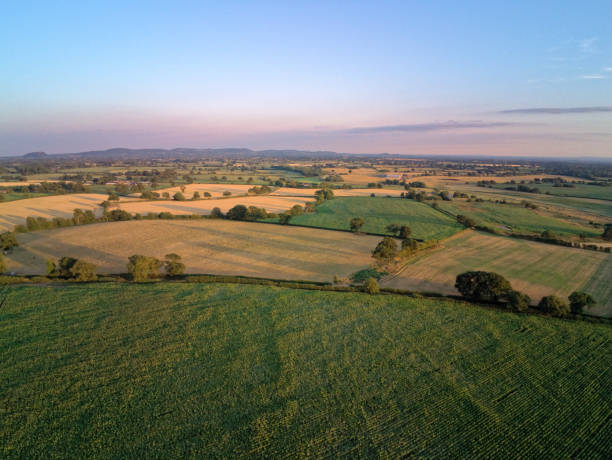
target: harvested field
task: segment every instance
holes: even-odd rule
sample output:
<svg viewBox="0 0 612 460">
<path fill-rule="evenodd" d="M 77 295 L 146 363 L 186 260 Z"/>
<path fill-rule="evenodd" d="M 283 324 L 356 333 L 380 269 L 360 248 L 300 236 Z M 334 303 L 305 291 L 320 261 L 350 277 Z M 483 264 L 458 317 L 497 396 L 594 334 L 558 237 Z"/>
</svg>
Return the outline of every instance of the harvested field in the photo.
<svg viewBox="0 0 612 460">
<path fill-rule="evenodd" d="M 192 184 L 184 185 L 185 189 L 184 195 L 187 199 L 191 198 L 194 192 L 198 191 L 203 198 L 204 192 L 209 192 L 213 198 L 218 198 L 223 196 L 223 192 L 228 191 L 233 195 L 246 195 L 249 188 L 255 187 L 252 185 L 225 184 L 214 183 L 216 184 Z M 161 194 L 167 191 L 172 196 L 181 190 L 181 186 L 172 187 L 163 189 L 155 190 L 156 192 Z M 136 194 L 138 197 L 140 194 Z"/>
<path fill-rule="evenodd" d="M 239 204 L 247 206 L 264 207 L 268 212 L 277 213 L 290 209 L 294 205 L 298 204 L 303 206 L 306 202 L 315 200 L 303 197 L 290 197 L 259 195 L 261 196 L 248 196 L 220 199 L 207 199 L 192 201 L 180 201 L 166 200 L 146 201 L 134 200 L 120 205 L 120 209 L 133 213 L 146 214 L 150 212 L 154 213 L 167 212 L 183 215 L 188 214 L 209 214 L 214 207 L 219 207 L 222 212 L 226 212 L 231 208 Z"/>
<path fill-rule="evenodd" d="M 376 196 L 383 197 L 389 195 L 389 196 L 398 197 L 405 191 L 401 189 L 374 188 L 372 189 L 334 189 L 333 192 L 335 197 L 343 197 L 360 196 L 369 197 L 373 192 Z M 292 188 L 284 187 L 276 190 L 269 195 L 272 196 L 305 196 L 314 198 L 315 192 L 321 188 Z"/>
<path fill-rule="evenodd" d="M 603 253 L 490 235 L 467 230 L 442 242 L 442 248 L 428 252 L 411 260 L 400 273 L 383 280 L 382 286 L 394 288 L 457 294 L 454 286 L 456 275 L 469 270 L 493 271 L 507 278 L 515 289 L 525 292 L 536 302 L 543 296 L 554 294 L 565 298 L 575 290 L 584 289 L 595 297 L 598 303 L 590 312 L 603 316 L 612 316 L 612 284 L 609 279 L 612 268 L 612 255 Z"/>
<path fill-rule="evenodd" d="M 13 250 L 7 258 L 8 270 L 27 274 L 45 274 L 45 259 L 68 256 L 84 259 L 98 265 L 102 273 L 121 273 L 126 271 L 127 258 L 134 253 L 162 258 L 166 254 L 174 252 L 182 256 L 188 273 L 202 273 L 322 281 L 332 281 L 334 275 L 347 276 L 356 271 L 367 267 L 372 261 L 371 252 L 380 238 L 362 235 L 358 236 L 339 232 L 266 224 L 209 219 L 192 221 L 176 220 L 134 221 L 105 223 L 27 233 L 18 235 L 21 246 Z"/>
<path fill-rule="evenodd" d="M 108 195 L 98 194 L 64 194 L 19 200 L 7 202 L 0 202 L 0 231 L 12 230 L 15 225 L 23 224 L 28 216 L 51 218 L 56 217 L 72 217 L 74 208 L 79 208 L 83 210 L 95 210 L 99 216 L 101 213 L 100 203 L 108 198 Z"/>
</svg>

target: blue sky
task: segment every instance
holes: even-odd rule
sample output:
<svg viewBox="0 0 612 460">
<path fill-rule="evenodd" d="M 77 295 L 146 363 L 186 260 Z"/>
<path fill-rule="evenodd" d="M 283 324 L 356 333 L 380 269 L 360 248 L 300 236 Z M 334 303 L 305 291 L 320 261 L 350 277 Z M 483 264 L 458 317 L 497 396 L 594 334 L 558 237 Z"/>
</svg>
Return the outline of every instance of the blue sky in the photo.
<svg viewBox="0 0 612 460">
<path fill-rule="evenodd" d="M 551 156 L 612 156 L 612 2 L 527 1 L 277 2 L 24 2 L 4 4 L 0 24 L 0 154 L 20 154 L 30 151 L 65 152 L 114 147 L 225 147 L 329 149 L 346 152 L 388 152 L 414 154 L 546 155 Z"/>
</svg>

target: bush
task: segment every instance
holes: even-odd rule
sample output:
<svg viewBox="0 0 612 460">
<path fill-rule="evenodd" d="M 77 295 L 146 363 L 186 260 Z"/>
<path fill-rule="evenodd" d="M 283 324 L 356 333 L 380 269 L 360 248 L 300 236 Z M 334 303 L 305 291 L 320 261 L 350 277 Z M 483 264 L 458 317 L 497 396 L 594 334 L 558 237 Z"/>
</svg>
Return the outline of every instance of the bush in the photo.
<svg viewBox="0 0 612 460">
<path fill-rule="evenodd" d="M 393 238 L 389 237 L 384 237 L 378 244 L 374 250 L 372 254 L 373 257 L 381 261 L 385 261 L 389 262 L 397 256 L 399 252 L 397 242 Z"/>
<path fill-rule="evenodd" d="M 466 298 L 481 301 L 498 301 L 512 290 L 510 283 L 502 276 L 493 272 L 475 271 L 468 271 L 457 276 L 455 286 L 458 291 Z"/>
<path fill-rule="evenodd" d="M 19 246 L 19 244 L 14 233 L 12 232 L 7 232 L 0 234 L 0 249 L 3 250 L 9 250 L 15 247 Z"/>
<path fill-rule="evenodd" d="M 174 253 L 165 255 L 164 268 L 167 276 L 172 277 L 183 275 L 185 270 L 185 265 L 181 261 L 181 257 Z"/>
<path fill-rule="evenodd" d="M 224 215 L 220 209 L 219 207 L 215 207 L 211 210 L 210 217 L 213 218 L 223 218 L 224 216 Z M 206 193 L 208 193 L 207 191 Z"/>
<path fill-rule="evenodd" d="M 507 302 L 507 307 L 515 311 L 526 311 L 529 307 L 529 305 L 531 300 L 529 296 L 525 294 L 515 290 L 511 290 L 506 294 Z"/>
<path fill-rule="evenodd" d="M 364 219 L 360 217 L 356 217 L 350 220 L 350 227 L 351 231 L 356 232 L 358 232 L 365 223 Z"/>
<path fill-rule="evenodd" d="M 371 277 L 369 278 L 368 278 L 364 285 L 364 291 L 370 294 L 378 294 L 380 291 L 379 285 L 376 279 Z"/>
<path fill-rule="evenodd" d="M 232 208 L 226 213 L 226 218 L 232 220 L 244 220 L 247 214 L 247 207 L 239 204 L 240 205 L 236 205 Z"/>
<path fill-rule="evenodd" d="M 176 192 L 173 196 L 173 200 L 178 201 L 185 201 L 186 199 L 183 193 L 181 192 Z"/>
<path fill-rule="evenodd" d="M 570 308 L 573 313 L 582 313 L 584 308 L 594 305 L 596 302 L 594 298 L 590 294 L 580 291 L 574 291 L 569 297 L 570 304 Z"/>
<path fill-rule="evenodd" d="M 111 211 L 106 213 L 106 216 L 107 220 L 112 222 L 115 221 L 127 221 L 131 220 L 131 215 L 128 211 L 117 209 L 115 209 Z"/>
<path fill-rule="evenodd" d="M 458 222 L 466 227 L 471 228 L 473 228 L 477 225 L 475 221 L 471 218 L 463 215 L 457 215 L 456 218 Z"/>
<path fill-rule="evenodd" d="M 568 315 L 570 311 L 569 305 L 559 298 L 553 295 L 549 296 L 546 296 L 542 298 L 537 307 L 544 312 L 551 314 L 558 317 L 563 317 Z"/>
<path fill-rule="evenodd" d="M 5 273 L 3 272 L 7 271 L 7 268 L 4 256 L 0 252 L 0 274 Z"/>
<path fill-rule="evenodd" d="M 95 281 L 97 278 L 97 267 L 95 264 L 81 260 L 77 260 L 70 269 L 71 277 L 77 281 Z"/>
<path fill-rule="evenodd" d="M 162 264 L 158 259 L 141 255 L 133 255 L 128 258 L 127 270 L 131 275 L 133 280 L 137 282 L 141 282 L 160 277 L 158 271 Z"/>
</svg>

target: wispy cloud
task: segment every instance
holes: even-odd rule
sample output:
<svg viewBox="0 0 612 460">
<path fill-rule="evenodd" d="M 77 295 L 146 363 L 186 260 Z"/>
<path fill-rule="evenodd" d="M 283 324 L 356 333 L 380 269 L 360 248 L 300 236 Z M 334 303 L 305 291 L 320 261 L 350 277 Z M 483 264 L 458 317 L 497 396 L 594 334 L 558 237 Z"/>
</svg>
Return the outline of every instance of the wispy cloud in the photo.
<svg viewBox="0 0 612 460">
<path fill-rule="evenodd" d="M 606 72 L 612 72 L 612 66 L 608 67 L 605 67 L 604 70 Z"/>
<path fill-rule="evenodd" d="M 347 134 L 364 134 L 381 133 L 404 132 L 419 132 L 442 131 L 469 129 L 477 129 L 513 126 L 517 123 L 499 122 L 493 122 L 471 121 L 463 122 L 450 120 L 452 121 L 411 124 L 388 125 L 367 127 L 359 127 L 340 130 L 339 132 Z"/>
<path fill-rule="evenodd" d="M 578 41 L 578 46 L 580 51 L 585 54 L 593 54 L 598 52 L 596 45 L 597 39 L 598 38 L 592 37 L 590 38 L 585 38 Z"/>
<path fill-rule="evenodd" d="M 579 77 L 579 79 L 586 80 L 597 80 L 606 79 L 607 77 L 603 75 L 599 74 L 592 74 L 588 75 L 583 75 Z"/>
<path fill-rule="evenodd" d="M 525 108 L 505 110 L 495 112 L 501 114 L 572 114 L 597 113 L 612 112 L 612 106 L 596 106 L 594 107 L 580 107 L 558 108 L 546 107 L 548 108 Z"/>
</svg>

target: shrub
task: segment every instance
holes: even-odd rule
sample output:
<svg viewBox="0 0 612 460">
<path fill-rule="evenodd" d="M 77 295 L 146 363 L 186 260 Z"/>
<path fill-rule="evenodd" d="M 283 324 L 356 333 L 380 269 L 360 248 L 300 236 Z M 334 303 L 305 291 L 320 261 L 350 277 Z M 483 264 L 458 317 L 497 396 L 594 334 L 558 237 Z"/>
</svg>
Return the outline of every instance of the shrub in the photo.
<svg viewBox="0 0 612 460">
<path fill-rule="evenodd" d="M 239 204 L 240 205 L 236 205 L 232 208 L 226 213 L 226 218 L 232 220 L 244 220 L 247 214 L 247 207 Z"/>
<path fill-rule="evenodd" d="M 510 283 L 502 276 L 496 273 L 480 271 L 468 271 L 457 276 L 455 286 L 458 291 L 466 298 L 481 301 L 497 301 L 512 290 Z"/>
<path fill-rule="evenodd" d="M 379 285 L 376 279 L 371 277 L 369 278 L 368 278 L 364 285 L 364 291 L 370 294 L 378 294 L 380 291 Z"/>
<path fill-rule="evenodd" d="M 81 260 L 77 260 L 70 269 L 71 276 L 77 281 L 95 281 L 97 278 L 97 267 L 95 264 Z"/>
<path fill-rule="evenodd" d="M 131 220 L 131 215 L 128 211 L 117 209 L 115 209 L 111 211 L 106 213 L 106 217 L 108 221 L 126 221 Z"/>
<path fill-rule="evenodd" d="M 356 232 L 358 232 L 365 223 L 364 219 L 360 217 L 356 217 L 350 220 L 350 227 L 351 231 Z"/>
<path fill-rule="evenodd" d="M 607 241 L 612 241 L 612 224 L 605 224 L 604 226 L 604 230 L 602 236 L 603 239 Z"/>
<path fill-rule="evenodd" d="M 220 209 L 219 207 L 215 207 L 211 210 L 210 217 L 213 218 L 223 218 L 224 216 L 224 215 Z"/>
<path fill-rule="evenodd" d="M 584 307 L 588 307 L 594 305 L 596 302 L 594 298 L 590 294 L 580 291 L 574 291 L 569 297 L 570 304 L 570 308 L 573 313 L 582 313 Z"/>
<path fill-rule="evenodd" d="M 181 261 L 181 256 L 174 253 L 165 255 L 164 268 L 167 276 L 172 277 L 183 275 L 185 270 L 185 265 Z"/>
<path fill-rule="evenodd" d="M 19 244 L 14 233 L 12 232 L 7 232 L 0 234 L 0 249 L 3 250 L 9 250 L 15 247 L 19 246 Z"/>
<path fill-rule="evenodd" d="M 192 196 L 192 200 L 197 200 L 201 199 L 200 193 L 197 191 L 195 191 Z"/>
<path fill-rule="evenodd" d="M 544 312 L 554 315 L 552 316 L 562 317 L 566 316 L 570 311 L 570 306 L 561 299 L 553 295 L 549 296 L 546 296 L 542 298 L 537 307 Z"/>
<path fill-rule="evenodd" d="M 7 269 L 5 259 L 2 253 L 0 253 L 0 274 L 4 273 Z"/>
<path fill-rule="evenodd" d="M 285 212 L 279 215 L 279 223 L 285 225 L 289 223 L 292 216 L 289 212 Z"/>
<path fill-rule="evenodd" d="M 506 295 L 507 303 L 507 307 L 515 311 L 526 311 L 529 307 L 530 302 L 531 300 L 529 296 L 525 294 L 515 290 L 510 290 Z"/>
<path fill-rule="evenodd" d="M 399 252 L 397 242 L 393 238 L 389 237 L 384 237 L 378 244 L 374 250 L 372 254 L 373 257 L 381 261 L 385 261 L 389 262 L 397 256 Z"/>
<path fill-rule="evenodd" d="M 128 271 L 131 275 L 133 280 L 137 282 L 145 281 L 150 279 L 154 279 L 159 277 L 158 271 L 162 264 L 158 259 L 141 255 L 133 255 L 129 257 L 127 267 Z"/>
<path fill-rule="evenodd" d="M 181 192 L 177 192 L 173 195 L 173 199 L 176 201 L 185 201 L 186 199 L 183 193 Z"/>
<path fill-rule="evenodd" d="M 71 270 L 78 260 L 78 259 L 71 257 L 64 256 L 60 259 L 58 264 L 58 268 L 59 276 L 67 279 L 72 277 L 72 273 Z"/>
<path fill-rule="evenodd" d="M 458 222 L 466 227 L 471 228 L 472 228 L 476 227 L 476 223 L 472 218 L 462 215 L 457 215 L 456 218 Z"/>
</svg>

